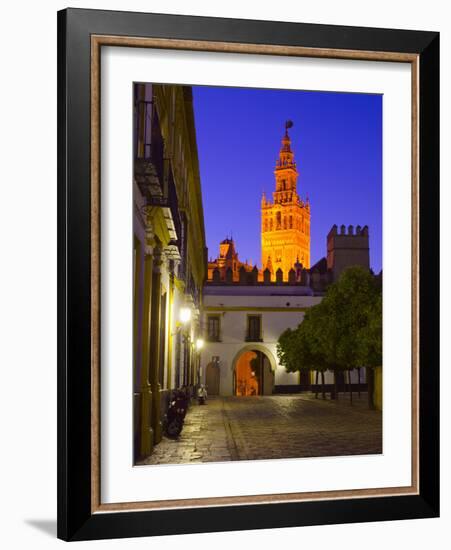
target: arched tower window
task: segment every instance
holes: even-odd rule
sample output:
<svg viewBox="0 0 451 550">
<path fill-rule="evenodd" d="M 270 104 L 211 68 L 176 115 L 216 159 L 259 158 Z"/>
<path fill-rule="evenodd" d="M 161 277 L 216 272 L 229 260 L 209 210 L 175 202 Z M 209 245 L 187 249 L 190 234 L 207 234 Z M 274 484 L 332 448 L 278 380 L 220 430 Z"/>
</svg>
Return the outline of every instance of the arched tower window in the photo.
<svg viewBox="0 0 451 550">
<path fill-rule="evenodd" d="M 276 215 L 276 229 L 281 229 L 281 212 L 277 212 Z"/>
</svg>

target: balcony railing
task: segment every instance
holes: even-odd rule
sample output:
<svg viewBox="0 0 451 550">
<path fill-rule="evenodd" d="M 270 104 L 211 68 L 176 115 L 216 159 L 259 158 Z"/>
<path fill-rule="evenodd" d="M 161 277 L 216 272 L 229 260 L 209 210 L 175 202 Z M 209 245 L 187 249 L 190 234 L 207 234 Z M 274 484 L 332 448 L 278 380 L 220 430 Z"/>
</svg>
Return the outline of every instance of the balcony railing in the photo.
<svg viewBox="0 0 451 550">
<path fill-rule="evenodd" d="M 138 101 L 135 111 L 136 115 L 135 126 L 135 146 L 134 177 L 146 202 L 145 207 L 161 207 L 171 239 L 168 250 L 174 259 L 179 259 L 182 252 L 180 248 L 180 241 L 182 237 L 182 229 L 176 187 L 172 171 L 170 160 L 164 157 L 164 142 L 155 101 Z"/>
<path fill-rule="evenodd" d="M 161 130 L 158 114 L 156 107 L 155 100 L 150 101 L 138 101 L 136 105 L 135 112 L 136 117 L 134 126 L 135 130 L 135 160 L 151 162 L 153 165 L 160 180 L 163 181 L 163 174 L 164 166 L 163 162 L 164 146 L 164 142 Z"/>
<path fill-rule="evenodd" d="M 187 217 L 185 212 L 181 210 L 180 215 L 180 228 L 179 247 L 181 259 L 178 265 L 178 278 L 185 281 L 187 273 L 187 242 L 188 236 Z"/>
<path fill-rule="evenodd" d="M 185 292 L 191 296 L 193 300 L 193 302 L 196 308 L 200 308 L 200 294 L 199 289 L 196 285 L 194 279 L 192 275 L 191 275 L 186 279 L 185 286 Z"/>
<path fill-rule="evenodd" d="M 135 152 L 134 175 L 138 185 L 142 193 L 146 198 L 149 205 L 161 206 L 167 201 L 168 193 L 165 187 L 165 176 L 164 143 L 155 102 L 139 101 L 135 110 L 136 115 L 135 126 Z"/>
</svg>

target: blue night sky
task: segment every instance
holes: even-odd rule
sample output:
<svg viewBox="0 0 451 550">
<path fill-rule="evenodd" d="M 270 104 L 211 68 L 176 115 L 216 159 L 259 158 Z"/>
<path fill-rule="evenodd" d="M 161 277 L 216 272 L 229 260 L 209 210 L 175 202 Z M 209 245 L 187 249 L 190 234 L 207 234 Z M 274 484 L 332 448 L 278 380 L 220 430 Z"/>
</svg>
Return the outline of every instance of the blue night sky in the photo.
<svg viewBox="0 0 451 550">
<path fill-rule="evenodd" d="M 214 258 L 218 255 L 219 242 L 232 233 L 240 259 L 252 261 L 260 267 L 260 203 L 263 189 L 271 200 L 275 184 L 273 172 L 280 146 L 286 120 L 292 120 L 295 126 L 289 130 L 299 174 L 298 192 L 302 198 L 309 197 L 311 208 L 311 265 L 326 255 L 326 236 L 333 224 L 369 226 L 371 267 L 377 273 L 382 269 L 382 95 L 231 88 L 193 87 L 196 131 L 200 166 L 208 255 Z"/>
</svg>

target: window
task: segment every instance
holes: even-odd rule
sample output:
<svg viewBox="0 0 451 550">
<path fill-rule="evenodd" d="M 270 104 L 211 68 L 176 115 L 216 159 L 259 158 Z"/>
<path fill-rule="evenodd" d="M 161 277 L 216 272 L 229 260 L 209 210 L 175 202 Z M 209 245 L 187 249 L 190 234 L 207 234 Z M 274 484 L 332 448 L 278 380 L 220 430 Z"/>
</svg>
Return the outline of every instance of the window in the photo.
<svg viewBox="0 0 451 550">
<path fill-rule="evenodd" d="M 219 315 L 208 315 L 207 320 L 207 340 L 211 342 L 215 342 L 220 341 L 220 319 Z"/>
<path fill-rule="evenodd" d="M 261 315 L 248 315 L 247 320 L 247 328 L 246 341 L 262 341 L 261 326 Z"/>
</svg>

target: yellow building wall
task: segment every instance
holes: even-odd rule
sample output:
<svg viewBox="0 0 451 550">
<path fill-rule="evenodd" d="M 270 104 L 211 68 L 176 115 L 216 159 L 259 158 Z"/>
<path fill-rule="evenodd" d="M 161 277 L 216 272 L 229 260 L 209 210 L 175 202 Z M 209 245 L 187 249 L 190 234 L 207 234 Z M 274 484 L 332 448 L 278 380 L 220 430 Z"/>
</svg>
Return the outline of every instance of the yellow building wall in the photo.
<svg viewBox="0 0 451 550">
<path fill-rule="evenodd" d="M 189 86 L 155 85 L 154 92 L 156 99 L 162 132 L 165 142 L 165 155 L 170 158 L 176 186 L 180 210 L 186 213 L 188 224 L 188 265 L 197 286 L 201 289 L 207 275 L 207 269 L 205 253 L 206 243 L 198 155 L 192 101 L 192 92 Z"/>
<path fill-rule="evenodd" d="M 170 243 L 172 229 L 161 206 L 147 206 L 143 221 L 143 234 L 139 243 L 135 243 L 135 270 L 138 266 L 139 252 L 146 257 L 139 275 L 135 273 L 137 281 L 143 279 L 142 304 L 135 299 L 134 331 L 135 355 L 136 413 L 134 418 L 136 439 L 135 448 L 135 458 L 148 456 L 161 438 L 161 429 L 163 394 L 176 385 L 176 372 L 181 362 L 176 360 L 174 335 L 177 330 L 178 317 L 182 307 L 197 308 L 197 316 L 193 315 L 190 328 L 191 340 L 199 331 L 199 313 L 202 297 L 202 286 L 206 276 L 205 237 L 204 222 L 191 87 L 185 86 L 139 84 L 138 96 L 141 101 L 152 99 L 156 109 L 164 145 L 163 162 L 165 176 L 171 170 L 176 190 L 178 211 L 187 220 L 187 251 L 184 260 L 186 271 L 186 280 L 178 280 L 172 269 L 165 249 Z M 158 249 L 159 254 L 145 254 L 145 235 L 149 234 L 153 250 Z M 166 300 L 166 314 L 163 326 L 159 314 L 162 295 Z M 136 211 L 142 212 L 143 200 L 139 191 L 134 195 Z M 137 137 L 137 150 L 142 156 L 145 150 L 142 131 Z M 149 313 L 140 317 L 149 319 L 146 326 L 139 319 L 138 306 Z M 185 282 L 194 283 L 189 285 L 189 292 L 200 299 L 195 301 L 185 290 Z M 158 271 L 152 268 L 156 257 L 161 264 Z M 164 353 L 162 363 L 159 356 L 162 341 Z M 144 119 L 146 111 L 137 112 L 137 116 Z M 151 328 L 152 338 L 156 345 L 149 347 Z M 160 334 L 164 334 L 164 340 L 159 339 Z M 143 342 L 148 342 L 143 352 Z M 146 353 L 145 359 L 138 361 Z M 162 378 L 160 368 L 164 369 Z M 146 274 L 145 265 L 149 268 Z"/>
<path fill-rule="evenodd" d="M 383 386 L 382 382 L 383 380 L 382 367 L 376 367 L 374 370 L 374 385 L 373 400 L 374 404 L 377 409 L 382 411 L 383 399 L 383 392 L 382 388 Z"/>
</svg>

